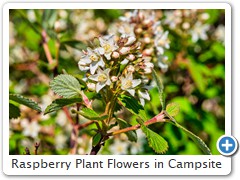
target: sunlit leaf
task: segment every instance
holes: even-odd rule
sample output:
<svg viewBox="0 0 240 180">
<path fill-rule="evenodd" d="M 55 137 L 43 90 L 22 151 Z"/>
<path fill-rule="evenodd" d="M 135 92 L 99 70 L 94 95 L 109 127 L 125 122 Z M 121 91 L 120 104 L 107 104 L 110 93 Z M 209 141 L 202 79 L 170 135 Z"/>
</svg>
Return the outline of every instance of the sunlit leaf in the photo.
<svg viewBox="0 0 240 180">
<path fill-rule="evenodd" d="M 177 127 L 184 131 L 195 143 L 204 153 L 204 154 L 209 155 L 211 155 L 211 152 L 207 145 L 205 144 L 203 140 L 194 134 L 190 131 L 185 128 L 176 122 L 175 123 L 171 123 L 173 124 Z"/>
<path fill-rule="evenodd" d="M 36 102 L 32 100 L 22 96 L 18 94 L 10 94 L 9 96 L 9 100 L 10 100 L 14 101 L 18 103 L 26 106 L 39 112 L 43 111 L 41 109 Z"/>
<path fill-rule="evenodd" d="M 166 108 L 167 113 L 171 116 L 175 116 L 179 113 L 180 109 L 180 108 L 179 104 L 173 102 L 173 103 L 168 104 Z"/>
<path fill-rule="evenodd" d="M 65 106 L 70 105 L 72 104 L 81 102 L 83 100 L 80 98 L 73 98 L 69 99 L 67 98 L 63 98 L 61 99 L 57 99 L 54 101 L 49 105 L 47 107 L 45 110 L 44 114 L 47 114 L 58 110 Z"/>
<path fill-rule="evenodd" d="M 164 89 L 164 85 L 163 85 L 161 77 L 157 74 L 155 70 L 153 69 L 152 73 L 153 77 L 153 78 L 155 81 L 157 85 L 158 90 L 161 104 L 162 105 L 162 109 L 165 110 L 165 98 Z"/>
<path fill-rule="evenodd" d="M 97 133 L 93 138 L 92 143 L 93 148 L 94 147 L 100 142 L 102 137 L 100 133 Z"/>
<path fill-rule="evenodd" d="M 109 115 L 105 115 L 101 116 L 95 111 L 91 109 L 87 108 L 82 108 L 81 110 L 77 112 L 77 113 L 90 120 L 103 120 L 107 118 L 108 116 Z"/>
<path fill-rule="evenodd" d="M 81 88 L 80 84 L 76 78 L 70 75 L 65 74 L 61 74 L 56 77 L 50 82 L 50 86 L 53 91 L 57 94 L 64 97 L 65 98 L 70 98 L 75 96 L 80 95 L 81 91 L 80 92 Z"/>
<path fill-rule="evenodd" d="M 127 108 L 130 112 L 134 114 L 144 121 L 148 120 L 147 119 L 147 117 L 145 111 L 143 107 L 134 97 L 125 95 L 124 94 L 117 98 L 119 99 L 119 100 L 125 108 Z"/>
<path fill-rule="evenodd" d="M 127 136 L 129 141 L 136 142 L 137 142 L 137 134 L 135 130 L 133 131 L 129 131 L 125 133 Z M 129 127 L 133 126 L 124 120 L 120 118 L 118 118 L 116 119 L 120 127 L 120 129 L 123 129 Z"/>
<path fill-rule="evenodd" d="M 141 128 L 145 135 L 146 135 L 148 142 L 149 146 L 157 153 L 161 154 L 165 153 L 168 149 L 168 145 L 167 141 L 158 134 L 150 129 L 143 125 L 141 125 Z"/>
</svg>

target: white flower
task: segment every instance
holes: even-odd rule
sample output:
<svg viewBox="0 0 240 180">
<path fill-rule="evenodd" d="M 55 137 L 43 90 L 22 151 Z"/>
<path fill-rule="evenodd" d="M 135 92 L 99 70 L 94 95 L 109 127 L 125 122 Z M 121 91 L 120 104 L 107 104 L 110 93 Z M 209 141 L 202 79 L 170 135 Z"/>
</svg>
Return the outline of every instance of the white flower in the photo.
<svg viewBox="0 0 240 180">
<path fill-rule="evenodd" d="M 168 26 L 172 29 L 173 29 L 180 23 L 182 22 L 181 14 L 176 11 L 167 11 L 164 13 L 166 17 L 164 21 L 164 24 L 170 25 Z"/>
<path fill-rule="evenodd" d="M 115 51 L 118 47 L 115 42 L 114 40 L 114 36 L 112 34 L 111 36 L 99 37 L 99 39 L 101 47 L 99 49 L 100 54 L 104 54 L 105 57 L 109 60 L 111 59 L 111 55 L 113 51 Z"/>
<path fill-rule="evenodd" d="M 168 31 L 165 31 L 167 32 L 157 34 L 154 41 L 155 46 L 158 52 L 158 53 L 162 55 L 164 52 L 164 48 L 167 49 L 170 47 L 169 44 L 170 42 L 168 38 Z"/>
<path fill-rule="evenodd" d="M 133 79 L 133 77 L 132 73 L 128 73 L 125 78 L 123 77 L 119 78 L 121 79 L 121 89 L 127 91 L 128 91 L 133 97 L 135 93 L 135 89 L 133 89 L 141 83 L 141 80 L 139 79 Z"/>
<path fill-rule="evenodd" d="M 120 26 L 118 31 L 119 31 L 120 34 L 121 32 L 121 37 L 126 38 L 124 37 L 135 36 L 134 30 L 134 26 L 130 24 L 126 23 L 124 24 L 123 24 Z"/>
<path fill-rule="evenodd" d="M 67 138 L 66 135 L 62 134 L 59 134 L 55 136 L 55 143 L 56 149 L 63 149 L 66 145 Z"/>
<path fill-rule="evenodd" d="M 109 147 L 110 152 L 115 155 L 122 155 L 127 154 L 127 150 L 129 145 L 127 141 L 122 141 L 118 139 L 114 139 L 114 143 Z"/>
<path fill-rule="evenodd" d="M 223 25 L 219 25 L 216 30 L 215 29 L 214 35 L 218 41 L 224 42 L 222 43 L 225 44 L 225 26 Z"/>
<path fill-rule="evenodd" d="M 85 71 L 90 69 L 90 73 L 93 74 L 94 74 L 97 68 L 100 67 L 104 67 L 105 65 L 105 64 L 101 56 L 99 55 L 97 50 L 93 50 L 89 48 L 87 50 L 87 55 L 84 55 L 80 60 L 78 63 L 80 70 Z"/>
<path fill-rule="evenodd" d="M 168 57 L 166 56 L 159 55 L 157 58 L 158 62 L 157 63 L 160 68 L 165 72 L 168 68 L 168 64 L 167 66 L 166 62 L 168 59 Z"/>
<path fill-rule="evenodd" d="M 207 32 L 210 28 L 211 27 L 207 24 L 202 24 L 202 23 L 198 21 L 195 25 L 194 24 L 193 30 L 190 31 L 190 33 L 192 36 L 192 40 L 193 42 L 197 42 L 199 39 L 206 40 L 207 40 L 208 36 L 207 37 Z"/>
<path fill-rule="evenodd" d="M 108 68 L 104 70 L 104 71 L 100 69 L 98 69 L 97 74 L 89 76 L 89 80 L 90 79 L 99 83 L 96 84 L 96 92 L 98 93 L 101 89 L 107 85 L 110 85 L 111 83 L 110 77 L 109 75 L 110 69 Z"/>
<path fill-rule="evenodd" d="M 136 17 L 138 13 L 138 10 L 134 10 L 133 12 L 127 12 L 125 16 L 123 17 L 124 16 L 119 17 L 120 20 L 124 22 L 130 22 L 132 19 L 132 17 Z"/>
<path fill-rule="evenodd" d="M 35 138 L 37 137 L 39 132 L 41 128 L 38 123 L 39 122 L 35 121 L 30 122 L 26 119 L 23 119 L 21 122 L 21 126 L 22 126 L 24 130 L 23 129 L 23 134 L 26 136 L 32 136 L 30 137 Z"/>
<path fill-rule="evenodd" d="M 144 91 L 138 90 L 138 96 L 143 107 L 145 104 L 145 99 L 149 101 L 150 101 L 150 97 L 148 91 L 146 90 Z"/>
</svg>

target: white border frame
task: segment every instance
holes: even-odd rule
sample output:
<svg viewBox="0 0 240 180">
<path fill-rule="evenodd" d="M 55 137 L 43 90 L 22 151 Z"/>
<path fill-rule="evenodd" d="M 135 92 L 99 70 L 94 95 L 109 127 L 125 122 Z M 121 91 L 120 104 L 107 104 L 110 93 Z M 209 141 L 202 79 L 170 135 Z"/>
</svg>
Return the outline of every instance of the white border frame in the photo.
<svg viewBox="0 0 240 180">
<path fill-rule="evenodd" d="M 102 3 L 96 3 L 92 2 L 86 3 L 56 3 L 47 2 L 43 3 L 8 3 L 4 4 L 3 9 L 3 47 L 9 47 L 9 9 L 225 9 L 225 58 L 226 56 L 225 63 L 225 135 L 231 135 L 231 41 L 229 41 L 231 38 L 231 6 L 226 3 L 159 3 L 143 3 L 145 2 L 137 3 L 139 2 L 129 3 L 125 2 L 121 3 L 112 3 L 108 2 Z M 3 168 L 4 173 L 8 174 L 17 175 L 32 174 L 29 170 L 27 174 L 24 170 L 13 172 L 10 168 L 10 164 L 9 159 L 13 158 L 9 153 L 9 121 L 4 119 L 8 118 L 9 106 L 8 108 L 9 98 L 9 61 L 7 61 L 9 58 L 9 48 L 5 48 L 3 51 L 3 78 L 8 80 L 4 82 L 3 91 L 3 132 L 3 163 L 4 161 Z M 228 168 L 217 173 L 213 172 L 205 173 L 201 172 L 200 175 L 209 174 L 207 175 L 216 174 L 228 174 L 232 170 Z M 223 158 L 222 161 L 226 162 L 230 168 L 231 164 L 231 158 L 221 157 L 223 156 L 207 156 L 206 158 L 212 157 Z M 179 175 L 189 175 L 191 174 L 188 169 L 187 171 L 183 170 L 184 171 L 179 172 Z M 95 175 L 116 175 L 111 172 L 106 173 L 102 172 Z M 161 175 L 173 175 L 172 172 L 166 172 L 161 173 Z M 111 156 L 111 158 L 119 157 L 123 157 L 129 160 L 129 156 Z M 180 156 L 186 159 L 192 159 L 192 156 Z M 47 175 L 52 175 L 52 173 L 48 171 L 41 173 Z M 39 160 L 39 158 L 45 158 L 45 156 L 37 156 Z M 132 174 L 123 174 L 122 172 L 118 175 L 130 175 Z M 149 175 L 151 174 L 148 170 L 145 175 Z M 161 156 L 161 158 L 170 158 L 165 156 Z M 79 171 L 72 174 L 78 175 Z M 52 157 L 54 156 L 48 156 L 47 160 Z M 20 158 L 24 156 L 14 156 Z M 204 159 L 205 156 L 199 156 Z M 62 174 L 60 173 L 56 173 L 55 175 Z M 37 159 L 32 157 L 29 159 Z M 197 175 L 196 171 L 193 175 Z M 62 155 L 61 158 L 65 158 Z M 136 156 L 140 158 L 142 156 Z M 92 173 L 87 175 L 93 175 Z M 131 155 L 131 157 L 135 157 Z"/>
</svg>

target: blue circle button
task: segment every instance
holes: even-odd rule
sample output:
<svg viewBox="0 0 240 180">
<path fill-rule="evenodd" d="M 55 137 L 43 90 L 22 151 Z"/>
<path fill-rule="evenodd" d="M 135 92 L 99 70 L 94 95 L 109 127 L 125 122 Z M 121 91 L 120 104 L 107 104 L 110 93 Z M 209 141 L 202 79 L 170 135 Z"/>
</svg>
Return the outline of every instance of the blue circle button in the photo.
<svg viewBox="0 0 240 180">
<path fill-rule="evenodd" d="M 217 142 L 217 148 L 220 153 L 225 156 L 229 156 L 233 155 L 236 151 L 238 147 L 238 145 L 237 140 L 232 136 L 228 136 L 224 135 L 220 137 Z"/>
</svg>

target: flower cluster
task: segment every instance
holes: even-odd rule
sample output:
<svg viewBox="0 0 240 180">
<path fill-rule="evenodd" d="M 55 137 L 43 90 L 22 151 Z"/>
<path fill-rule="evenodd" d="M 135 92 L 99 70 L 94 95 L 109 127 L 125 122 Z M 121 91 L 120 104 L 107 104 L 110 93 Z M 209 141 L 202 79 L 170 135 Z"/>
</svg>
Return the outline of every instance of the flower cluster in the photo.
<svg viewBox="0 0 240 180">
<path fill-rule="evenodd" d="M 109 88 L 112 92 L 122 93 L 124 90 L 133 96 L 137 95 L 142 105 L 144 105 L 146 100 L 151 100 L 147 90 L 150 86 L 146 85 L 149 83 L 148 74 L 150 74 L 155 64 L 166 70 L 168 66 L 162 60 L 167 59 L 164 55 L 164 51 L 169 48 L 168 32 L 164 32 L 154 12 L 148 12 L 136 10 L 123 17 L 120 17 L 120 22 L 118 32 L 114 35 L 101 36 L 93 40 L 93 47 L 89 48 L 85 51 L 83 53 L 78 63 L 80 71 L 86 71 L 86 79 L 89 89 L 90 90 L 94 90 L 98 93 L 105 87 Z"/>
<path fill-rule="evenodd" d="M 166 71 L 168 67 L 167 63 L 166 65 L 167 56 L 164 55 L 165 50 L 170 48 L 169 47 L 170 42 L 168 38 L 168 31 L 164 31 L 162 26 L 161 25 L 161 21 L 159 21 L 160 16 L 153 11 L 149 11 L 133 10 L 135 11 L 126 13 L 124 17 L 120 17 L 121 22 L 120 22 L 118 30 L 122 37 L 130 37 L 133 39 L 137 39 L 141 44 L 141 48 L 142 56 L 147 60 L 145 61 L 150 61 L 152 62 L 159 67 L 164 71 Z M 149 67 L 146 71 L 150 71 Z"/>
<path fill-rule="evenodd" d="M 165 18 L 163 22 L 164 24 L 169 26 L 170 29 L 176 30 L 178 34 L 182 36 L 186 36 L 191 35 L 192 39 L 193 42 L 197 42 L 199 39 L 204 40 L 208 39 L 207 32 L 210 28 L 210 24 L 205 24 L 207 19 L 209 18 L 209 15 L 201 10 L 191 9 L 186 9 L 184 10 L 179 10 L 165 11 L 164 14 Z"/>
<path fill-rule="evenodd" d="M 138 93 L 137 95 L 142 103 L 144 106 L 144 99 L 150 100 L 150 97 L 146 90 L 147 77 L 145 76 L 150 72 L 147 69 L 154 67 L 152 63 L 146 59 L 144 59 L 139 51 L 140 47 L 140 43 L 136 41 L 136 39 L 131 36 L 120 37 L 117 41 L 114 36 L 110 35 L 111 36 L 105 36 L 95 39 L 95 43 L 94 48 L 87 48 L 87 51 L 84 51 L 82 57 L 78 63 L 80 71 L 86 71 L 86 80 L 90 91 L 91 90 L 95 90 L 97 93 L 101 91 L 110 92 L 108 91 L 120 93 L 124 91 L 129 93 L 134 97 L 137 90 Z M 109 90 L 102 90 L 106 87 Z"/>
</svg>

